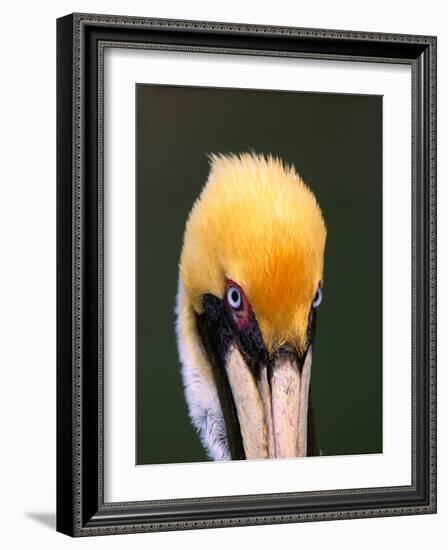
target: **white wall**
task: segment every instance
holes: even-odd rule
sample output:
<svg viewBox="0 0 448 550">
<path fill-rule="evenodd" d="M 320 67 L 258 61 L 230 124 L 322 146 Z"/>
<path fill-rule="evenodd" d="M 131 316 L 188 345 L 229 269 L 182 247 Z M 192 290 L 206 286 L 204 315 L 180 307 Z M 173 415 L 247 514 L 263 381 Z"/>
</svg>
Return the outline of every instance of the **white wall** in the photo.
<svg viewBox="0 0 448 550">
<path fill-rule="evenodd" d="M 0 219 L 1 251 L 0 278 L 1 365 L 2 379 L 0 404 L 1 436 L 0 500 L 2 527 L 2 547 L 64 548 L 74 544 L 92 547 L 112 548 L 124 544 L 132 548 L 169 548 L 244 547 L 271 548 L 283 545 L 346 548 L 389 548 L 396 545 L 407 548 L 440 547 L 439 538 L 446 534 L 448 516 L 447 431 L 448 399 L 442 399 L 448 389 L 447 358 L 447 253 L 447 176 L 448 48 L 447 19 L 442 0 L 361 2 L 352 0 L 302 2 L 281 0 L 271 2 L 228 0 L 219 3 L 191 0 L 138 1 L 134 0 L 80 0 L 73 2 L 62 0 L 56 3 L 10 2 L 2 8 L 1 50 L 0 125 L 2 142 Z M 55 18 L 74 11 L 242 22 L 439 35 L 439 377 L 439 514 L 435 516 L 408 517 L 143 535 L 74 540 L 54 532 L 55 488 Z"/>
</svg>

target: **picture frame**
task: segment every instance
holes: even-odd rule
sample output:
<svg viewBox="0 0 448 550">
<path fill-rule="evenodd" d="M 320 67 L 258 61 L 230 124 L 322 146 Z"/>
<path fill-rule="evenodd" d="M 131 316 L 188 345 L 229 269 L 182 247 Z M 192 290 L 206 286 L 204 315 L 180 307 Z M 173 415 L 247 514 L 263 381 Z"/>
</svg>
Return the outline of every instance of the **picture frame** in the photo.
<svg viewBox="0 0 448 550">
<path fill-rule="evenodd" d="M 83 536 L 280 523 L 436 513 L 436 41 L 435 37 L 425 36 L 251 25 L 88 14 L 72 14 L 57 20 L 57 530 L 71 536 Z M 236 55 L 269 58 L 273 63 L 280 58 L 398 65 L 410 67 L 412 107 L 409 117 L 412 130 L 411 158 L 412 200 L 407 206 L 412 222 L 412 249 L 410 285 L 412 289 L 411 354 L 409 361 L 411 376 L 411 484 L 405 485 L 231 495 L 214 495 L 210 497 L 153 498 L 149 486 L 146 499 L 108 502 L 104 491 L 104 317 L 107 307 L 104 290 L 104 150 L 104 54 L 106 47 L 129 50 L 150 49 L 173 52 L 208 53 L 220 56 Z"/>
</svg>

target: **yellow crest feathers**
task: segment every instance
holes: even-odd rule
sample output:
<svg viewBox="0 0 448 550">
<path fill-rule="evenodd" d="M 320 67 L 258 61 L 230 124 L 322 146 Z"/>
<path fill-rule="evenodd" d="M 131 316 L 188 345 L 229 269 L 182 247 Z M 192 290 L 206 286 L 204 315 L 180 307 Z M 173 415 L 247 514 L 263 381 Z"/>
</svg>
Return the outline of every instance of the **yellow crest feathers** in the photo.
<svg viewBox="0 0 448 550">
<path fill-rule="evenodd" d="M 226 279 L 234 280 L 242 288 L 254 311 L 267 348 L 271 352 L 286 343 L 300 350 L 305 345 L 309 311 L 318 286 L 322 281 L 326 228 L 320 208 L 313 193 L 297 174 L 294 168 L 271 156 L 242 154 L 238 155 L 212 155 L 208 180 L 190 213 L 186 226 L 180 264 L 180 280 L 187 298 L 196 312 L 202 312 L 202 296 L 208 293 L 223 298 Z"/>
</svg>

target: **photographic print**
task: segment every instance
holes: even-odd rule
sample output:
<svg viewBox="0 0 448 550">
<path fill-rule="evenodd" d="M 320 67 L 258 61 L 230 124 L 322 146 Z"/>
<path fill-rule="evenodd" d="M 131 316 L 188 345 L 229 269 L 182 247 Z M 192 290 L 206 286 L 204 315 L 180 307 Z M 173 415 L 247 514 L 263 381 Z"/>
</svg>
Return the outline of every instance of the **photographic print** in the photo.
<svg viewBox="0 0 448 550">
<path fill-rule="evenodd" d="M 57 19 L 58 330 L 57 335 L 57 530 L 70 537 L 436 513 L 436 37 L 77 13 Z"/>
<path fill-rule="evenodd" d="M 382 453 L 382 100 L 381 96 L 136 84 L 136 464 L 167 464 L 215 460 L 270 459 Z"/>
</svg>

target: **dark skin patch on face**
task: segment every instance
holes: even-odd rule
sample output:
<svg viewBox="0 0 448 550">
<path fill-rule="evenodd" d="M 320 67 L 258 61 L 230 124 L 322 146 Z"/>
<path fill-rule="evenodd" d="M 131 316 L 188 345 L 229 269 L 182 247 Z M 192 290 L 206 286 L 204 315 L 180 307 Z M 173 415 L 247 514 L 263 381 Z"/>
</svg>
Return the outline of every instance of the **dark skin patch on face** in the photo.
<svg viewBox="0 0 448 550">
<path fill-rule="evenodd" d="M 233 333 L 227 319 L 222 301 L 210 294 L 203 297 L 204 314 L 196 315 L 196 323 L 201 340 L 211 364 L 214 378 L 217 389 L 226 426 L 228 445 L 233 460 L 245 460 L 245 454 L 237 412 L 225 368 L 225 361 L 231 344 L 233 340 Z"/>
<path fill-rule="evenodd" d="M 249 325 L 246 329 L 238 331 L 236 334 L 236 340 L 240 351 L 246 363 L 252 371 L 253 375 L 257 380 L 260 372 L 259 365 L 262 364 L 267 364 L 270 362 L 268 353 L 264 345 L 263 338 L 254 314 L 252 311 Z"/>
<path fill-rule="evenodd" d="M 307 456 L 319 456 L 320 452 L 318 444 L 316 424 L 316 420 L 315 415 L 311 389 L 311 383 L 309 390 L 308 407 L 307 432 Z M 313 348 L 315 343 L 317 320 L 317 309 L 312 307 L 309 314 L 307 333 L 308 346 L 307 351 Z"/>
<path fill-rule="evenodd" d="M 313 345 L 315 340 L 316 333 L 317 313 L 316 309 L 315 308 L 311 308 L 308 319 L 307 336 L 307 345 L 308 347 Z"/>
<path fill-rule="evenodd" d="M 271 384 L 272 372 L 275 357 L 288 353 L 293 355 L 301 370 L 307 353 L 314 341 L 316 330 L 316 311 L 312 308 L 309 315 L 307 334 L 307 345 L 304 352 L 300 355 L 286 347 L 280 348 L 271 359 L 264 344 L 261 332 L 254 313 L 250 311 L 249 322 L 243 330 L 236 325 L 226 302 L 210 294 L 205 294 L 203 298 L 204 313 L 196 316 L 197 327 L 202 342 L 210 361 L 221 405 L 226 426 L 228 443 L 232 459 L 237 460 L 245 459 L 245 455 L 240 426 L 235 404 L 225 368 L 225 362 L 232 344 L 237 346 L 256 380 L 260 372 L 259 365 L 264 363 L 267 367 L 269 385 Z M 307 424 L 307 456 L 319 456 L 319 451 L 317 441 L 315 417 L 311 397 L 311 385 L 310 390 Z"/>
<path fill-rule="evenodd" d="M 313 403 L 311 393 L 311 386 L 310 384 L 309 393 L 308 404 L 307 427 L 307 456 L 319 456 L 320 454 L 317 437 L 316 423 Z"/>
</svg>

